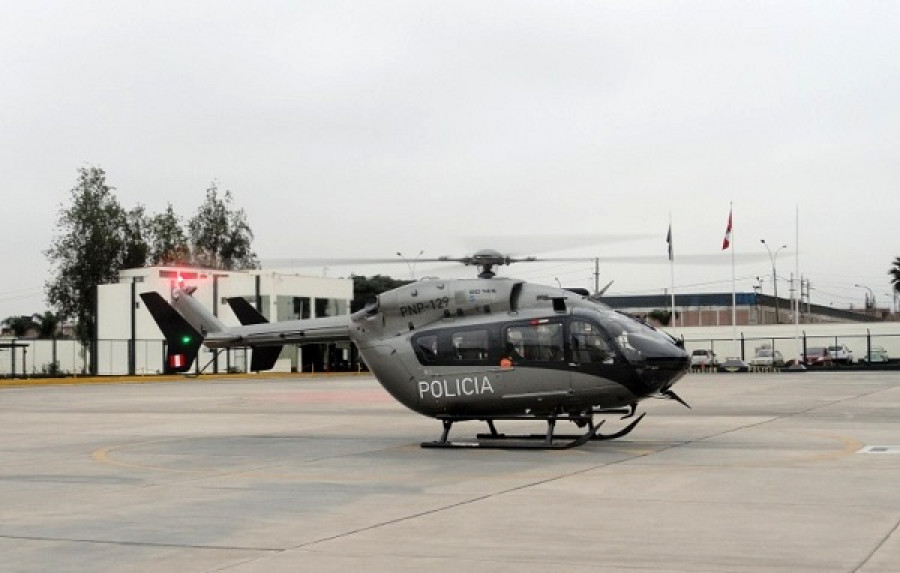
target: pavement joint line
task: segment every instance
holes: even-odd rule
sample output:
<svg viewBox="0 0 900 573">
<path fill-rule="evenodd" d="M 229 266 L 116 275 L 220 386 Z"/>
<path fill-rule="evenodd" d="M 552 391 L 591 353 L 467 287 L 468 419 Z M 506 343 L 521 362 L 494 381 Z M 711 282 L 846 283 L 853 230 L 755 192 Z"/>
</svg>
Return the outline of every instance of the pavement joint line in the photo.
<svg viewBox="0 0 900 573">
<path fill-rule="evenodd" d="M 87 539 L 44 536 L 29 536 L 0 534 L 0 539 L 31 541 L 83 543 L 106 545 L 133 546 L 140 547 L 161 547 L 239 551 L 255 551 L 272 553 L 283 552 L 286 548 L 232 546 L 214 545 L 182 544 L 157 542 L 144 542 L 120 540 Z"/>
<path fill-rule="evenodd" d="M 866 565 L 880 550 L 885 544 L 900 528 L 900 520 L 898 520 L 887 534 L 875 545 L 870 553 L 853 569 L 851 573 L 859 573 Z"/>
<path fill-rule="evenodd" d="M 595 465 L 585 468 L 523 484 L 503 490 L 489 493 L 442 506 L 404 516 L 399 517 L 314 540 L 290 547 L 291 550 L 304 549 L 323 543 L 340 539 L 368 531 L 374 530 L 419 518 L 440 513 L 449 510 L 487 500 L 493 498 L 583 474 L 599 469 L 628 462 L 641 457 L 645 457 L 677 447 L 684 443 L 674 443 L 656 451 L 651 452 Z"/>
</svg>

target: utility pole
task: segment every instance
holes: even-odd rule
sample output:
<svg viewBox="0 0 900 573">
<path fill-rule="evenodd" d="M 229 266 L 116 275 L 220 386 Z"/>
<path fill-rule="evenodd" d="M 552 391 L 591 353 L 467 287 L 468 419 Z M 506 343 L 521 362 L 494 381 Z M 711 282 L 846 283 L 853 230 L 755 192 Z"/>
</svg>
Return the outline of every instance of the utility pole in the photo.
<svg viewBox="0 0 900 573">
<path fill-rule="evenodd" d="M 759 240 L 766 248 L 767 252 L 768 252 L 772 267 L 772 273 L 775 304 L 775 322 L 776 324 L 780 323 L 779 310 L 779 303 L 777 289 L 777 284 L 776 261 L 778 252 L 787 247 L 787 245 L 783 245 L 777 248 L 773 255 L 773 253 L 764 239 Z"/>
</svg>

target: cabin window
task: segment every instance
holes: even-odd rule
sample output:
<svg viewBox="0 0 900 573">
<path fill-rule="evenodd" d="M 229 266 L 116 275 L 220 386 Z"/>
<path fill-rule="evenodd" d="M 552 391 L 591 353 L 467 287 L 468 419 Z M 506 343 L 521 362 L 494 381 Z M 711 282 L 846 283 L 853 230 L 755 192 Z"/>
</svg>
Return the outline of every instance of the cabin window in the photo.
<svg viewBox="0 0 900 573">
<path fill-rule="evenodd" d="M 423 362 L 433 362 L 437 360 L 438 356 L 438 337 L 435 335 L 426 335 L 417 338 L 414 343 L 415 349 Z"/>
<path fill-rule="evenodd" d="M 454 354 L 454 358 L 459 361 L 476 361 L 488 359 L 488 333 L 486 329 L 476 329 L 478 330 L 457 331 L 452 333 L 451 338 L 451 342 Z"/>
<path fill-rule="evenodd" d="M 541 322 L 507 327 L 505 331 L 504 343 L 505 353 L 515 364 L 525 362 L 552 362 L 565 360 L 564 349 L 563 324 L 555 322 Z"/>
<path fill-rule="evenodd" d="M 591 323 L 579 320 L 573 320 L 570 325 L 570 342 L 574 362 L 583 363 L 608 364 L 613 362 L 614 353 L 599 327 Z"/>
</svg>

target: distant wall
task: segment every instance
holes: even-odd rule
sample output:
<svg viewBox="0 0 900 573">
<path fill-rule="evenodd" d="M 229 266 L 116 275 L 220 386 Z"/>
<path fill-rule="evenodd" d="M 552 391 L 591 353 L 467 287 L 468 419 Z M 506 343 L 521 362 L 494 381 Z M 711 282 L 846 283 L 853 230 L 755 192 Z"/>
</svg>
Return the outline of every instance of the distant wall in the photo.
<svg viewBox="0 0 900 573">
<path fill-rule="evenodd" d="M 733 331 L 731 326 L 668 328 L 663 329 L 677 337 L 684 337 L 686 350 L 713 349 L 720 359 L 740 356 L 741 340 L 743 340 L 744 358 L 752 357 L 756 347 L 766 344 L 772 345 L 788 359 L 798 356 L 802 351 L 803 339 L 805 335 L 808 346 L 823 346 L 836 343 L 845 344 L 852 350 L 855 357 L 860 358 L 866 354 L 868 344 L 884 347 L 891 358 L 900 358 L 900 322 L 878 323 L 842 323 L 800 324 L 798 329 L 794 324 L 737 326 Z"/>
<path fill-rule="evenodd" d="M 15 348 L 15 374 L 20 375 L 23 371 L 29 375 L 39 374 L 52 369 L 51 365 L 54 361 L 54 352 L 59 371 L 78 375 L 88 368 L 80 344 L 75 340 L 27 339 L 16 339 L 18 343 L 27 344 L 26 348 Z M 11 376 L 13 363 L 12 349 L 4 349 L 0 354 L 0 376 Z"/>
</svg>

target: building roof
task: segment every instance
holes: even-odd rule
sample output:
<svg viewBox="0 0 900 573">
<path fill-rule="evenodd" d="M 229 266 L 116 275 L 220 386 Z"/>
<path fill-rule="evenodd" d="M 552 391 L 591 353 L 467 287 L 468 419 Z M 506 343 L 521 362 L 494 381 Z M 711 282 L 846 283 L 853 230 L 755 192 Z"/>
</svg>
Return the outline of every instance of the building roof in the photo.
<svg viewBox="0 0 900 573">
<path fill-rule="evenodd" d="M 614 309 L 647 312 L 656 309 L 668 309 L 672 304 L 670 295 L 658 294 L 619 296 L 604 296 L 599 300 Z M 732 306 L 732 293 L 675 293 L 675 306 L 682 309 L 728 307 Z M 859 322 L 870 322 L 881 321 L 880 317 L 858 311 L 814 304 L 803 304 L 803 315 L 807 314 L 816 315 L 833 320 Z M 736 307 L 749 307 L 756 306 L 773 308 L 777 305 L 782 310 L 790 308 L 792 300 L 751 292 L 739 292 L 734 294 Z"/>
</svg>

